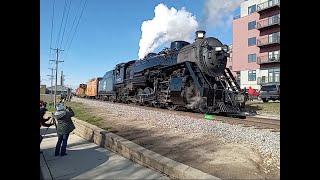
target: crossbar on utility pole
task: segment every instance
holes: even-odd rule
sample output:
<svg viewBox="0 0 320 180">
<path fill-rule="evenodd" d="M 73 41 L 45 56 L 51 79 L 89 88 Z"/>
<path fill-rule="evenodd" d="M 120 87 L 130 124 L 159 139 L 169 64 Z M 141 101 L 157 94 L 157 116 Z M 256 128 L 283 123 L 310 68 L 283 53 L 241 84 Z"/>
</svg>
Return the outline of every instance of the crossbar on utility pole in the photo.
<svg viewBox="0 0 320 180">
<path fill-rule="evenodd" d="M 55 80 L 55 85 L 54 100 L 54 107 L 56 107 L 56 103 L 57 87 L 57 81 L 58 77 L 57 79 L 58 73 L 58 63 L 61 62 L 65 62 L 63 61 L 59 61 L 59 52 L 61 51 L 65 51 L 58 48 L 55 49 L 51 48 L 52 49 L 56 51 L 56 60 L 49 60 L 51 61 L 55 61 L 56 65 L 55 71 L 56 69 Z"/>
</svg>

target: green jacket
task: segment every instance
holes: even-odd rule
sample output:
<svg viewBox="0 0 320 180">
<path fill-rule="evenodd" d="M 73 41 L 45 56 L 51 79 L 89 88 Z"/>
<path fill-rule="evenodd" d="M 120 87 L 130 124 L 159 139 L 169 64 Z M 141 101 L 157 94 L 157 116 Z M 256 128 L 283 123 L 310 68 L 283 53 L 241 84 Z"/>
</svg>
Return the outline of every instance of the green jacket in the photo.
<svg viewBox="0 0 320 180">
<path fill-rule="evenodd" d="M 71 108 L 69 112 L 68 108 L 67 110 L 60 111 L 56 111 L 53 116 L 54 116 L 57 121 L 57 134 L 59 135 L 63 135 L 67 134 L 71 132 L 75 129 L 75 127 L 71 119 L 72 116 L 74 116 L 74 113 Z"/>
</svg>

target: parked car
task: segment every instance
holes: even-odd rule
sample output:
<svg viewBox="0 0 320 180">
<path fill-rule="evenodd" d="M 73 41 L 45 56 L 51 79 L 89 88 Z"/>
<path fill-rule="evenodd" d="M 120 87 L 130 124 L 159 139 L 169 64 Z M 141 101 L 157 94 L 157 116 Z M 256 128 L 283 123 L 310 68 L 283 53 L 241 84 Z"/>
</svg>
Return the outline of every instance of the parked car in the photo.
<svg viewBox="0 0 320 180">
<path fill-rule="evenodd" d="M 270 100 L 274 100 L 272 101 L 279 100 L 280 100 L 280 84 L 264 84 L 263 86 L 262 84 L 260 91 L 260 96 L 259 94 L 260 100 L 261 98 L 263 102 L 268 102 Z"/>
</svg>

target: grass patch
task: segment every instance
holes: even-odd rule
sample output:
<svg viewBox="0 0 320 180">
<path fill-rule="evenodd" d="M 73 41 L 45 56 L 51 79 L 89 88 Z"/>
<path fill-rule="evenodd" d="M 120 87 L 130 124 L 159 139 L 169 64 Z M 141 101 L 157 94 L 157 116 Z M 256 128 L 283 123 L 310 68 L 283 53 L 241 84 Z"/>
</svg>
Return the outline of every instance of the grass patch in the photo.
<svg viewBox="0 0 320 180">
<path fill-rule="evenodd" d="M 54 106 L 52 105 L 53 106 L 48 106 L 48 111 L 50 112 L 54 112 L 55 110 Z"/>
<path fill-rule="evenodd" d="M 92 115 L 89 113 L 88 113 L 90 110 L 90 108 L 86 107 L 83 103 L 73 102 L 64 102 L 65 106 L 70 106 L 74 112 L 76 114 L 73 116 L 79 119 L 87 122 L 93 125 L 95 125 L 105 130 L 108 130 L 112 128 L 108 126 L 107 126 L 103 123 L 103 119 L 99 117 Z M 48 110 L 52 112 L 55 110 L 53 107 L 49 107 Z"/>
<path fill-rule="evenodd" d="M 274 101 L 270 101 L 266 103 L 265 103 L 261 101 L 248 101 L 246 104 L 246 109 L 249 110 L 254 110 L 258 113 L 265 113 L 276 114 L 280 114 L 280 102 L 278 101 L 272 102 Z"/>
</svg>

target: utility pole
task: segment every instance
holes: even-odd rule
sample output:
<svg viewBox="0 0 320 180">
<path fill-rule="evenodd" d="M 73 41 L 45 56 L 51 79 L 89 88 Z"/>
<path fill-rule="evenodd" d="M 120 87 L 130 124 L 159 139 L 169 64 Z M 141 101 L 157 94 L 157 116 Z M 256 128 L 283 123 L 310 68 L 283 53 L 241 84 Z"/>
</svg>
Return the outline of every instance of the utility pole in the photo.
<svg viewBox="0 0 320 180">
<path fill-rule="evenodd" d="M 50 77 L 51 83 L 51 88 L 50 93 L 52 101 L 53 99 L 53 95 L 52 97 L 53 93 L 52 95 L 53 81 L 54 78 L 53 71 L 56 69 L 52 68 L 47 68 L 51 70 L 51 75 L 46 75 Z"/>
<path fill-rule="evenodd" d="M 59 52 L 61 51 L 65 51 L 58 48 L 54 49 L 52 49 L 56 51 L 56 60 L 49 60 L 51 61 L 55 61 L 56 65 L 55 71 L 56 69 L 55 78 L 55 85 L 54 100 L 54 107 L 56 107 L 56 103 L 57 87 L 57 81 L 58 77 L 57 79 L 58 73 L 58 63 L 61 62 L 65 62 L 63 61 L 59 61 Z"/>
</svg>

